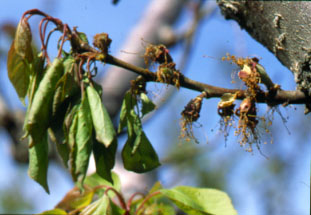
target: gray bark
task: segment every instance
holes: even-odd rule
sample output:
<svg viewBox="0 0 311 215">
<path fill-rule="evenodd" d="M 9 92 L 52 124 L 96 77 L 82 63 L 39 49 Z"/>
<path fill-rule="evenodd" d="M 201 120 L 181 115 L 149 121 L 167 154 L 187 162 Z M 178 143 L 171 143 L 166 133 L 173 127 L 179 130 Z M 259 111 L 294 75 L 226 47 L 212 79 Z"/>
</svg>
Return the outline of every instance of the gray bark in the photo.
<svg viewBox="0 0 311 215">
<path fill-rule="evenodd" d="M 283 1 L 239 1 L 217 0 L 222 12 L 226 19 L 232 19 L 237 21 L 241 28 L 245 29 L 252 37 L 262 44 L 276 56 L 280 62 L 293 72 L 297 84 L 297 88 L 305 92 L 311 97 L 311 2 L 297 1 L 299 2 Z"/>
</svg>

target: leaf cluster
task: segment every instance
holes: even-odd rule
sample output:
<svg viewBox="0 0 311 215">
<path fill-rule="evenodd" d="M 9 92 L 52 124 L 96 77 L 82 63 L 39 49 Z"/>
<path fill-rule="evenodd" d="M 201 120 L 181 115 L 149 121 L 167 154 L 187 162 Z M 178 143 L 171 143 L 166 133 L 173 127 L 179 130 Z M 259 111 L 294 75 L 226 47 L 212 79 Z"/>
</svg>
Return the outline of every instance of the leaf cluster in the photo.
<svg viewBox="0 0 311 215">
<path fill-rule="evenodd" d="M 210 214 L 229 215 L 237 214 L 236 210 L 233 207 L 230 199 L 226 193 L 213 189 L 186 187 L 188 186 L 180 186 L 170 189 L 166 189 L 158 182 L 154 185 L 146 195 L 142 193 L 133 193 L 127 201 L 120 191 L 120 181 L 116 174 L 112 173 L 113 179 L 113 184 L 99 177 L 96 173 L 86 177 L 84 187 L 86 192 L 80 193 L 78 188 L 76 187 L 69 191 L 61 201 L 51 210 L 45 211 L 40 214 L 55 214 L 72 215 L 87 214 L 91 215 L 99 214 L 128 215 L 132 214 L 141 215 L 155 215 L 153 214 L 164 215 L 176 214 L 173 204 L 179 209 L 188 214 L 195 214 L 206 215 Z"/>
</svg>

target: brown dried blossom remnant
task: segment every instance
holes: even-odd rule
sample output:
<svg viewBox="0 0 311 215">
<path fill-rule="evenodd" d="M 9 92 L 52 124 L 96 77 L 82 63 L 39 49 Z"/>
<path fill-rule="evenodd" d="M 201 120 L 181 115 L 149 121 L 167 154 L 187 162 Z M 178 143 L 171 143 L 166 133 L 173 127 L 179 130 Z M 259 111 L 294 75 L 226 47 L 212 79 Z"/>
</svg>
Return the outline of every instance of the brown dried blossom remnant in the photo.
<svg viewBox="0 0 311 215">
<path fill-rule="evenodd" d="M 255 102 L 253 98 L 247 97 L 241 102 L 240 107 L 236 109 L 235 113 L 239 118 L 238 126 L 237 129 L 235 133 L 236 136 L 240 136 L 241 134 L 240 145 L 244 147 L 247 143 L 249 144 L 249 148 L 246 150 L 252 152 L 252 143 L 256 143 L 258 148 L 259 141 L 260 142 L 258 134 L 256 130 L 256 127 L 258 123 L 257 116 L 257 112 Z"/>
<path fill-rule="evenodd" d="M 231 61 L 241 68 L 241 70 L 238 74 L 239 78 L 243 81 L 248 88 L 248 91 L 252 97 L 255 97 L 257 93 L 261 91 L 259 86 L 259 82 L 260 83 L 264 84 L 269 92 L 275 92 L 280 89 L 279 85 L 273 83 L 268 74 L 263 66 L 259 64 L 259 59 L 255 57 L 251 58 L 237 58 L 234 56 L 230 56 L 229 54 L 225 55 L 227 56 L 222 58 L 223 62 L 225 60 Z"/>
<path fill-rule="evenodd" d="M 235 105 L 234 102 L 236 98 L 237 94 L 226 93 L 221 97 L 221 101 L 218 104 L 217 111 L 221 118 L 220 121 L 220 131 L 224 133 L 225 141 L 227 141 L 227 137 L 229 136 L 230 129 L 233 125 L 234 119 L 234 109 Z"/>
<path fill-rule="evenodd" d="M 185 107 L 181 114 L 182 115 L 181 126 L 181 131 L 180 138 L 182 139 L 186 139 L 186 141 L 190 141 L 192 138 L 197 144 L 198 142 L 198 141 L 195 137 L 193 131 L 193 122 L 196 122 L 200 116 L 200 113 L 203 99 L 206 95 L 205 91 L 201 94 L 193 99 L 191 99 Z"/>
<path fill-rule="evenodd" d="M 101 50 L 101 52 L 105 55 L 109 54 L 108 53 L 108 50 L 112 41 L 109 37 L 107 33 L 99 33 L 101 34 L 96 34 L 93 39 L 93 45 L 100 50 Z"/>
<path fill-rule="evenodd" d="M 144 56 L 144 62 L 148 67 L 150 62 L 154 63 L 158 63 L 161 64 L 165 63 L 165 64 L 173 62 L 173 60 L 169 53 L 169 51 L 166 47 L 166 46 L 161 44 L 159 45 L 155 45 L 149 44 L 146 48 L 146 50 Z"/>
<path fill-rule="evenodd" d="M 169 62 L 171 63 L 164 63 L 160 64 L 156 73 L 157 79 L 156 81 L 158 82 L 170 84 L 174 85 L 178 90 L 180 86 L 180 79 L 181 75 L 179 71 L 175 68 L 175 63 L 173 62 Z"/>
<path fill-rule="evenodd" d="M 145 93 L 146 95 L 146 81 L 144 77 L 140 75 L 141 76 L 138 76 L 135 80 L 131 80 L 131 90 L 130 88 L 132 95 L 140 95 L 141 93 Z"/>
</svg>

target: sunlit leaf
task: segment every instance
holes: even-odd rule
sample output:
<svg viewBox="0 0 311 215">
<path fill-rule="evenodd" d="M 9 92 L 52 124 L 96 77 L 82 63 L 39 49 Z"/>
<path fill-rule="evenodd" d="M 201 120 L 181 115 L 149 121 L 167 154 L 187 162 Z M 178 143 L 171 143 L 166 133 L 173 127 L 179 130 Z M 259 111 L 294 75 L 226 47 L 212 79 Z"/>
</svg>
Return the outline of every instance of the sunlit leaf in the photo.
<svg viewBox="0 0 311 215">
<path fill-rule="evenodd" d="M 86 215 L 98 215 L 96 214 L 104 215 L 108 214 L 107 212 L 109 204 L 109 199 L 107 195 L 104 195 L 99 199 L 94 202 L 86 207 L 86 208 L 81 211 L 81 214 Z"/>
<path fill-rule="evenodd" d="M 67 212 L 61 209 L 57 208 L 51 210 L 45 211 L 39 214 L 40 215 L 67 215 Z"/>
<path fill-rule="evenodd" d="M 148 193 L 150 194 L 157 191 L 161 189 L 163 189 L 163 186 L 162 185 L 158 180 L 149 191 Z"/>
<path fill-rule="evenodd" d="M 32 37 L 30 26 L 28 22 L 27 18 L 22 18 L 24 19 L 21 19 L 17 27 L 15 35 L 14 44 L 15 49 L 17 54 L 23 59 L 29 61 L 27 62 L 31 62 L 33 58 L 33 54 L 31 45 Z"/>
<path fill-rule="evenodd" d="M 90 175 L 88 175 L 85 179 L 84 184 L 85 184 L 93 188 L 104 185 L 104 186 L 108 186 L 112 187 L 116 190 L 120 192 L 121 188 L 121 184 L 119 176 L 116 173 L 112 172 L 111 174 L 112 178 L 112 182 L 106 180 L 102 177 L 97 174 L 98 173 L 94 173 Z"/>
<path fill-rule="evenodd" d="M 153 214 L 160 215 L 172 215 L 176 214 L 176 212 L 173 206 L 167 203 L 159 202 L 152 202 L 154 203 L 150 203 L 144 206 L 146 207 L 137 214 L 138 215 L 155 215 Z"/>
<path fill-rule="evenodd" d="M 109 115 L 106 109 L 103 104 L 99 95 L 95 88 L 89 85 L 86 89 L 89 102 L 90 106 L 93 123 L 95 129 L 96 135 L 96 139 L 107 147 L 115 141 L 116 141 L 116 133 L 112 123 Z"/>
<path fill-rule="evenodd" d="M 68 192 L 65 196 L 55 207 L 56 208 L 62 209 L 66 211 L 71 211 L 77 209 L 82 209 L 91 203 L 92 200 L 94 195 L 94 190 L 91 188 L 87 186 L 84 186 L 84 192 L 81 193 L 79 188 L 77 187 L 75 187 Z"/>
<path fill-rule="evenodd" d="M 25 60 L 19 55 L 17 54 L 15 49 L 14 47 L 14 43 L 12 43 L 12 45 L 8 53 L 7 64 L 8 76 L 16 91 L 19 97 L 23 104 L 24 104 L 25 96 L 26 96 L 29 84 L 29 67 Z"/>
<path fill-rule="evenodd" d="M 180 186 L 172 189 L 163 189 L 159 191 L 171 200 L 182 210 L 188 214 L 207 214 L 228 215 L 236 215 L 237 213 L 232 204 L 231 200 L 226 193 L 215 189 L 199 188 L 190 187 L 184 186 Z"/>
<path fill-rule="evenodd" d="M 141 131 L 138 136 L 136 136 L 134 140 L 133 137 L 128 139 L 122 151 L 122 155 L 124 166 L 127 170 L 133 171 L 138 173 L 142 173 L 153 170 L 155 168 L 161 165 L 160 164 L 160 163 L 157 155 L 151 144 L 143 131 Z M 133 147 L 139 145 L 133 154 Z"/>
<path fill-rule="evenodd" d="M 30 144 L 34 145 L 33 147 L 29 148 L 29 166 L 28 173 L 31 178 L 37 182 L 44 188 L 47 193 L 49 193 L 48 183 L 47 183 L 48 161 L 48 145 L 47 132 L 45 132 L 42 136 L 42 134 L 31 136 L 28 137 L 30 141 L 29 140 Z M 35 141 L 39 142 L 41 143 L 35 144 L 33 144 L 34 139 L 36 139 Z"/>
<path fill-rule="evenodd" d="M 116 139 L 110 144 L 108 148 L 102 144 L 100 143 L 94 138 L 93 141 L 93 152 L 95 161 L 96 169 L 96 173 L 100 176 L 104 178 L 106 180 L 112 183 L 113 181 L 111 173 L 111 171 L 114 166 L 115 162 L 115 158 L 117 147 L 117 143 Z"/>
</svg>

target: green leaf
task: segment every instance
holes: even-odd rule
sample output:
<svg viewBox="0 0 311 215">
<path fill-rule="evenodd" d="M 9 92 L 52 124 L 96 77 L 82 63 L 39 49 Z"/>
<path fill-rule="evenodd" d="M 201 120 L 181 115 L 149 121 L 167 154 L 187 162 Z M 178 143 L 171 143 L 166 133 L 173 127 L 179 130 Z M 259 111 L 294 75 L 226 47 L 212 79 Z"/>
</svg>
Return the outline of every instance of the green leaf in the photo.
<svg viewBox="0 0 311 215">
<path fill-rule="evenodd" d="M 138 215 L 171 215 L 176 214 L 176 212 L 173 206 L 167 203 L 159 202 L 154 202 L 145 206 L 144 210 L 140 212 L 142 212 L 143 213 L 138 213 Z"/>
<path fill-rule="evenodd" d="M 27 137 L 29 138 L 30 145 L 34 145 L 33 147 L 29 148 L 29 166 L 28 173 L 31 178 L 37 182 L 44 188 L 47 193 L 49 193 L 48 183 L 47 182 L 48 160 L 48 145 L 47 132 L 45 131 L 44 135 L 39 134 L 32 137 L 31 136 Z M 34 139 L 37 139 L 34 141 L 40 142 L 40 144 L 33 144 Z"/>
<path fill-rule="evenodd" d="M 268 90 L 272 88 L 273 88 L 274 84 L 270 78 L 268 74 L 263 66 L 257 63 L 256 66 L 257 71 L 260 75 L 261 83 L 262 83 L 266 86 Z"/>
<path fill-rule="evenodd" d="M 76 180 L 75 176 L 76 168 L 76 155 L 77 149 L 76 138 L 78 122 L 78 111 L 75 111 L 73 117 L 72 122 L 71 122 L 68 134 L 68 145 L 70 148 L 69 158 L 70 172 L 74 180 Z M 80 104 L 78 107 L 80 108 Z"/>
<path fill-rule="evenodd" d="M 75 173 L 75 177 L 78 181 L 79 183 L 79 187 L 82 187 L 83 183 L 87 170 L 89 162 L 89 158 L 92 151 L 92 132 L 93 130 L 89 104 L 86 95 L 83 95 L 82 102 L 77 114 L 78 114 L 77 130 L 76 133 L 75 138 L 77 150 L 76 148 L 75 168 L 76 166 Z"/>
<path fill-rule="evenodd" d="M 119 134 L 121 131 L 122 133 L 123 128 L 124 128 L 127 126 L 131 113 L 136 105 L 137 105 L 137 101 L 135 97 L 133 97 L 130 91 L 127 91 L 124 97 L 121 109 L 120 116 L 120 121 L 118 129 Z"/>
<path fill-rule="evenodd" d="M 52 111 L 52 105 L 53 97 L 55 90 L 57 82 L 62 75 L 63 71 L 63 64 L 60 59 L 56 58 L 52 64 L 48 69 L 42 80 L 39 85 L 37 90 L 34 96 L 33 101 L 28 114 L 27 121 L 26 129 L 31 136 L 37 135 L 39 133 L 44 133 L 48 127 Z M 33 144 L 37 144 L 36 140 Z"/>
<path fill-rule="evenodd" d="M 142 103 L 142 112 L 143 116 L 154 110 L 156 107 L 156 106 L 148 97 L 145 93 L 141 93 L 140 96 Z"/>
<path fill-rule="evenodd" d="M 206 214 L 229 215 L 234 215 L 238 213 L 234 208 L 230 199 L 227 194 L 221 191 L 215 189 L 197 188 L 184 186 L 180 186 L 172 189 L 162 189 L 160 192 L 171 200 L 182 210 L 188 214 Z"/>
<path fill-rule="evenodd" d="M 16 30 L 15 37 L 14 41 L 13 41 L 16 52 L 22 59 L 26 60 L 30 63 L 33 59 L 33 54 L 31 45 L 32 37 L 30 26 L 27 18 L 22 18 L 24 19 L 21 19 L 18 25 Z"/>
<path fill-rule="evenodd" d="M 110 208 L 110 213 L 108 214 L 117 215 L 123 215 L 125 214 L 125 210 L 119 207 L 118 205 L 114 204 L 114 203 L 111 199 L 110 202 L 110 206 L 109 210 Z"/>
<path fill-rule="evenodd" d="M 160 194 L 152 196 L 147 202 L 144 202 L 144 206 L 142 210 L 139 211 L 138 215 L 143 214 L 148 214 L 167 215 L 176 214 L 174 207 L 171 203 L 165 196 L 160 193 Z M 148 197 L 149 194 L 153 195 L 153 193 L 164 188 L 161 186 L 160 182 L 156 182 L 153 187 L 149 190 L 148 194 L 145 198 L 149 198 Z M 132 207 L 136 210 L 140 205 L 142 203 L 143 199 L 133 202 Z"/>
<path fill-rule="evenodd" d="M 80 89 L 76 80 L 75 79 L 75 73 L 74 75 L 75 69 L 75 61 L 73 57 L 72 56 L 68 56 L 64 61 L 64 75 L 58 80 L 57 85 L 56 83 L 57 89 L 54 97 L 53 106 L 53 112 L 55 112 L 55 111 L 61 102 L 62 103 L 66 98 L 67 100 L 70 96 L 74 96 L 75 94 L 79 94 L 79 89 Z"/>
<path fill-rule="evenodd" d="M 148 193 L 150 194 L 159 190 L 163 189 L 163 186 L 162 185 L 158 180 L 149 191 Z"/>
<path fill-rule="evenodd" d="M 117 141 L 116 137 L 116 133 L 109 115 L 107 111 L 102 102 L 98 92 L 97 92 L 95 88 L 89 85 L 86 89 L 87 94 L 90 106 L 93 123 L 95 129 L 97 141 L 103 144 L 107 147 L 109 147 L 113 142 Z"/>
<path fill-rule="evenodd" d="M 115 157 L 117 149 L 117 139 L 110 144 L 108 148 L 107 148 L 102 144 L 98 142 L 94 137 L 93 139 L 93 151 L 96 167 L 96 173 L 100 176 L 104 178 L 106 180 L 112 183 L 113 181 L 111 173 L 111 169 L 114 167 L 115 161 Z"/>
<path fill-rule="evenodd" d="M 87 186 L 84 186 L 84 192 L 81 193 L 79 188 L 77 187 L 75 187 L 68 192 L 65 196 L 55 207 L 56 208 L 62 209 L 68 211 L 70 211 L 82 208 L 88 206 L 91 202 L 93 198 L 94 194 L 94 190 Z"/>
<path fill-rule="evenodd" d="M 68 144 L 68 143 L 62 141 L 64 137 L 63 132 L 59 130 L 61 129 L 53 128 L 58 130 L 54 131 L 52 128 L 48 128 L 48 133 L 51 140 L 51 141 L 55 143 L 57 150 L 58 154 L 61 158 L 66 168 L 68 168 L 68 163 L 70 150 Z"/>
<path fill-rule="evenodd" d="M 14 46 L 14 43 L 12 43 L 11 47 L 8 53 L 7 63 L 8 75 L 9 78 L 15 89 L 17 93 L 19 98 L 23 104 L 26 96 L 29 84 L 29 67 L 26 61 L 19 55 L 17 53 Z"/>
<path fill-rule="evenodd" d="M 160 166 L 160 163 L 157 155 L 151 144 L 143 131 L 141 131 L 135 138 L 135 140 L 133 137 L 128 139 L 122 151 L 122 156 L 125 169 L 139 173 L 143 173 L 149 171 L 150 171 L 159 166 Z M 137 147 L 134 154 L 133 152 L 134 146 L 138 146 Z"/>
<path fill-rule="evenodd" d="M 67 212 L 61 209 L 57 208 L 51 210 L 45 211 L 39 214 L 40 215 L 67 215 Z"/>
<path fill-rule="evenodd" d="M 35 56 L 34 60 L 30 67 L 30 81 L 28 90 L 27 94 L 28 98 L 28 110 L 30 106 L 31 106 L 33 98 L 38 87 L 43 77 L 44 73 L 44 67 L 45 59 L 42 54 L 41 52 L 40 54 L 36 55 Z"/>
<path fill-rule="evenodd" d="M 80 107 L 81 100 L 78 101 L 74 101 L 76 102 L 71 103 L 66 112 L 63 123 L 63 127 L 64 135 L 65 137 L 64 142 L 69 144 L 69 137 L 73 135 L 70 135 L 70 129 L 74 119 L 76 118 L 76 114 Z M 74 138 L 74 135 L 73 136 Z"/>
<path fill-rule="evenodd" d="M 116 173 L 112 172 L 111 174 L 112 178 L 112 182 L 106 180 L 100 176 L 96 173 L 89 175 L 85 178 L 85 180 L 84 184 L 85 184 L 93 188 L 104 185 L 112 187 L 116 190 L 120 192 L 121 190 L 121 184 L 119 176 Z M 108 193 L 111 194 L 113 194 L 113 192 Z"/>
<path fill-rule="evenodd" d="M 106 194 L 99 199 L 94 202 L 81 211 L 80 215 L 81 214 L 86 215 L 98 215 L 96 214 L 104 215 L 108 214 L 107 211 L 109 207 L 109 198 Z"/>
</svg>

